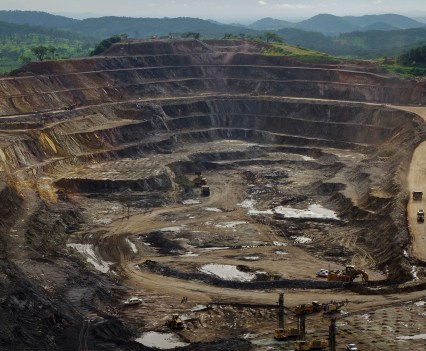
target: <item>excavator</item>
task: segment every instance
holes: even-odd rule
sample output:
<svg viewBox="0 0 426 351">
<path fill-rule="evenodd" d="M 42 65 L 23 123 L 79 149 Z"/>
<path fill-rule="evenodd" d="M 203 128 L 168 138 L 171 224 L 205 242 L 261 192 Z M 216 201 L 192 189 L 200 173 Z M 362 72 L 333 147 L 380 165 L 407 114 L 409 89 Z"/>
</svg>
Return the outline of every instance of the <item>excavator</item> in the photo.
<svg viewBox="0 0 426 351">
<path fill-rule="evenodd" d="M 330 271 L 327 277 L 328 281 L 336 281 L 351 282 L 355 279 L 361 276 L 362 280 L 366 282 L 370 281 L 369 280 L 369 277 L 367 273 L 363 270 L 356 268 L 352 265 L 348 265 L 343 272 L 337 271 Z"/>
<path fill-rule="evenodd" d="M 183 329 L 184 327 L 184 325 L 178 314 L 173 314 L 169 320 L 168 319 L 167 324 L 171 329 L 178 330 Z"/>
<path fill-rule="evenodd" d="M 321 303 L 317 301 L 314 301 L 310 304 L 301 304 L 295 307 L 294 312 L 295 314 L 299 314 L 303 313 L 308 314 L 312 313 L 319 312 L 322 310 L 322 305 Z"/>
<path fill-rule="evenodd" d="M 291 339 L 297 339 L 299 336 L 299 329 L 297 328 L 284 328 L 284 294 L 280 293 L 279 297 L 278 306 L 278 328 L 274 330 L 274 339 L 280 341 Z"/>
<path fill-rule="evenodd" d="M 325 350 L 329 347 L 329 343 L 327 340 L 321 339 L 315 339 L 310 341 L 300 340 L 296 341 L 294 347 L 296 351 L 302 351 L 321 350 Z"/>
</svg>

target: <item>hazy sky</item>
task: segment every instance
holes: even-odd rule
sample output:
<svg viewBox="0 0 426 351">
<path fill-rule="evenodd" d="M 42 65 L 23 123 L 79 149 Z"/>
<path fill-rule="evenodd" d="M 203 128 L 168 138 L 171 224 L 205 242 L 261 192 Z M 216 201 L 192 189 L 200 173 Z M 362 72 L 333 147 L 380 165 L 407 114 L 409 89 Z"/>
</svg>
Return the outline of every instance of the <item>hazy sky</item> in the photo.
<svg viewBox="0 0 426 351">
<path fill-rule="evenodd" d="M 95 15 L 107 15 L 141 17 L 177 17 L 181 16 L 196 17 L 221 21 L 247 21 L 259 19 L 265 17 L 272 17 L 281 19 L 295 17 L 309 17 L 321 13 L 329 13 L 339 15 L 351 15 L 397 13 L 412 16 L 426 16 L 426 0 L 0 0 L 0 10 L 34 10 L 55 13 L 89 13 Z"/>
</svg>

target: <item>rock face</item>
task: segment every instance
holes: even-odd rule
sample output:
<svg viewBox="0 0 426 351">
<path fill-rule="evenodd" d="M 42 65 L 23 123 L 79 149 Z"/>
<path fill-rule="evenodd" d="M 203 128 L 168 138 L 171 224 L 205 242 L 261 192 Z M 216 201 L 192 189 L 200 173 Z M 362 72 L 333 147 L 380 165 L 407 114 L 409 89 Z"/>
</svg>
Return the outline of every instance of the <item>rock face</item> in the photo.
<svg viewBox="0 0 426 351">
<path fill-rule="evenodd" d="M 410 272 L 401 250 L 409 243 L 404 214 L 405 193 L 401 181 L 413 150 L 424 136 L 424 128 L 416 115 L 391 108 L 390 104 L 426 104 L 426 83 L 387 77 L 371 66 L 341 62 L 325 64 L 303 63 L 290 58 L 263 56 L 256 45 L 237 41 L 187 41 L 132 42 L 114 45 L 101 56 L 83 59 L 33 63 L 0 80 L 0 203 L 0 254 L 3 259 L 0 271 L 0 309 L 2 316 L 0 342 L 8 350 L 77 350 L 78 334 L 85 330 L 84 317 L 91 313 L 109 320 L 111 291 L 116 287 L 112 279 L 87 270 L 66 248 L 66 241 L 84 222 L 78 203 L 69 200 L 68 196 L 118 197 L 125 204 L 134 192 L 141 195 L 140 206 L 145 208 L 167 203 L 178 187 L 185 187 L 184 173 L 200 169 L 225 169 L 227 165 L 218 161 L 256 158 L 270 152 L 300 152 L 322 158 L 324 172 L 336 174 L 347 165 L 323 151 L 333 149 L 363 154 L 362 162 L 342 172 L 331 182 L 309 185 L 312 191 L 327 197 L 347 222 L 356 223 L 359 243 L 375 260 L 377 267 L 388 270 L 390 281 L 403 280 Z M 147 349 L 132 343 L 125 346 L 133 331 L 113 320 L 111 337 L 101 338 L 109 324 L 90 334 L 89 340 L 96 349 Z M 209 152 L 197 148 L 200 143 L 235 139 L 260 146 L 245 152 Z M 248 349 L 247 342 L 235 340 L 229 343 L 235 344 Z M 183 144 L 191 148 L 190 152 L 179 151 Z M 118 330 L 125 336 L 115 337 Z M 215 349 L 212 344 L 204 349 Z M 42 335 L 48 337 L 40 343 Z"/>
</svg>

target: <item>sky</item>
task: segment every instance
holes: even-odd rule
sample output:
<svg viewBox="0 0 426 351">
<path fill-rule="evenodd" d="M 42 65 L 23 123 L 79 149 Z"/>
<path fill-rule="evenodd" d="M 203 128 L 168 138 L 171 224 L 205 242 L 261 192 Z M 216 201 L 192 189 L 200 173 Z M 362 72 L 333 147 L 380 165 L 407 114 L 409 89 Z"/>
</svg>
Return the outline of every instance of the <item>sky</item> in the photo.
<svg viewBox="0 0 426 351">
<path fill-rule="evenodd" d="M 136 17 L 196 17 L 206 19 L 211 19 L 224 22 L 248 22 L 260 19 L 264 17 L 271 17 L 279 19 L 299 18 L 307 18 L 322 13 L 328 13 L 338 15 L 354 15 L 396 13 L 414 17 L 426 17 L 426 0 L 118 0 L 0 0 L 0 10 L 29 10 L 65 14 L 71 17 L 93 17 L 110 15 Z"/>
</svg>

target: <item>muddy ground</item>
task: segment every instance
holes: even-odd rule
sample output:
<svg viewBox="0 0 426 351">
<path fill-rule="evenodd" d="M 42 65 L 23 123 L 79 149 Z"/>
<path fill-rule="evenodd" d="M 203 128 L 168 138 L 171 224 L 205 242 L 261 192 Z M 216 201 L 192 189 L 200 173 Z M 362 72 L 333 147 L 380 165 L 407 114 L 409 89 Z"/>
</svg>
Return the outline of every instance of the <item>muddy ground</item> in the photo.
<svg viewBox="0 0 426 351">
<path fill-rule="evenodd" d="M 301 303 L 341 301 L 346 303 L 337 317 L 337 350 L 344 350 L 346 342 L 355 342 L 361 350 L 420 349 L 425 343 L 426 274 L 424 225 L 414 222 L 415 207 L 409 192 L 425 186 L 420 175 L 425 166 L 419 150 L 425 137 L 424 110 L 412 104 L 426 104 L 424 82 L 389 77 L 370 64 L 347 62 L 308 64 L 291 59 L 263 56 L 259 45 L 236 41 L 203 43 L 190 41 L 135 42 L 114 46 L 103 57 L 33 64 L 2 80 L 3 96 L 0 121 L 1 232 L 0 311 L 2 317 L 0 342 L 4 350 L 147 350 L 154 347 L 188 350 L 292 350 L 294 342 L 276 342 L 272 336 L 277 324 L 277 299 L 284 291 L 287 325 L 296 326 L 294 307 Z M 348 264 L 367 271 L 370 281 L 330 282 L 315 275 L 321 269 L 342 270 Z M 330 316 L 319 313 L 307 316 L 307 340 L 327 337 Z M 205 197 L 193 183 L 199 171 L 205 178 L 211 194 Z M 174 312 L 184 320 L 184 330 L 172 330 L 165 324 Z M 131 296 L 143 300 L 138 306 L 124 306 L 124 301 Z"/>
</svg>

